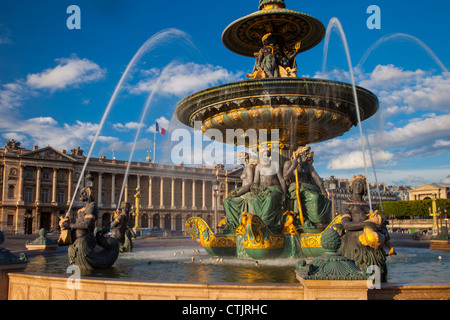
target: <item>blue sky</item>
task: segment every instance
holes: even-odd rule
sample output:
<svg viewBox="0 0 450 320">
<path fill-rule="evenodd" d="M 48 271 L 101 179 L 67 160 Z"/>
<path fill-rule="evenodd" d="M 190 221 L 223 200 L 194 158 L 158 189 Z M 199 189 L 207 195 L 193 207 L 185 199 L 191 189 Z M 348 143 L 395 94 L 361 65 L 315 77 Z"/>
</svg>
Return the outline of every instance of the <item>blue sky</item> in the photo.
<svg viewBox="0 0 450 320">
<path fill-rule="evenodd" d="M 93 153 L 94 158 L 104 155 L 111 159 L 113 143 L 116 158 L 127 160 L 139 125 L 143 108 L 152 89 L 164 69 L 165 79 L 160 90 L 153 96 L 139 136 L 133 160 L 144 161 L 148 151 L 153 149 L 154 125 L 155 119 L 169 131 L 165 137 L 157 134 L 157 161 L 169 162 L 168 152 L 171 130 L 180 126 L 172 118 L 177 102 L 189 94 L 219 84 L 242 80 L 253 67 L 253 59 L 237 55 L 227 50 L 221 42 L 222 31 L 233 21 L 258 9 L 258 0 L 198 1 L 108 0 L 52 0 L 42 1 L 20 0 L 10 1 L 0 0 L 0 134 L 4 141 L 13 138 L 29 149 L 36 145 L 70 150 L 79 146 L 87 152 L 111 97 L 129 62 L 144 43 L 163 30 L 162 37 L 154 40 L 130 71 L 108 115 Z M 316 16 L 326 27 L 331 18 L 337 17 L 343 26 L 349 45 L 357 84 L 378 94 L 381 104 L 378 114 L 362 124 L 372 152 L 378 181 L 394 185 L 417 185 L 434 182 L 450 182 L 450 77 L 436 60 L 419 43 L 425 44 L 446 67 L 450 69 L 448 40 L 450 27 L 447 16 L 450 11 L 450 3 L 442 0 L 417 1 L 349 0 L 344 2 L 286 0 L 287 8 Z M 357 173 L 364 173 L 358 127 L 337 139 L 314 145 L 316 169 L 323 178 L 334 176 L 348 178 Z M 317 77 L 350 82 L 346 56 L 338 33 L 332 30 L 326 67 L 322 70 L 324 43 L 298 56 L 299 76 Z M 70 15 L 66 11 L 70 5 L 78 5 L 81 10 L 81 29 L 68 30 L 66 23 Z M 381 8 L 381 29 L 368 30 L 366 22 L 370 15 L 366 11 L 371 4 Z M 362 65 L 357 64 L 372 46 L 372 51 Z M 373 170 L 369 167 L 369 179 L 374 180 Z"/>
</svg>

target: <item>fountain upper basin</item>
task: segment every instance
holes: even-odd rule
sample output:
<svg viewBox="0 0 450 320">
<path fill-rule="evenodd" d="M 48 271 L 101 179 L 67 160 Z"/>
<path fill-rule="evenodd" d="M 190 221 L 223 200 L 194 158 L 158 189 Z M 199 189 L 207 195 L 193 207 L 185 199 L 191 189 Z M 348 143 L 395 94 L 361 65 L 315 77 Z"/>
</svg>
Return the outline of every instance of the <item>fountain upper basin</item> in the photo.
<svg viewBox="0 0 450 320">
<path fill-rule="evenodd" d="M 351 84 L 328 80 L 308 78 L 268 78 L 262 79 L 248 80 L 217 86 L 197 92 L 183 99 L 178 105 L 176 111 L 177 118 L 186 125 L 194 127 L 194 121 L 201 121 L 203 133 L 208 136 L 207 129 L 219 129 L 225 137 L 226 129 L 267 129 L 270 134 L 270 130 L 279 129 L 279 141 L 286 145 L 304 145 L 328 140 L 342 135 L 358 123 L 353 93 Z M 380 106 L 377 96 L 366 89 L 356 86 L 361 119 L 363 121 L 375 114 Z"/>
</svg>

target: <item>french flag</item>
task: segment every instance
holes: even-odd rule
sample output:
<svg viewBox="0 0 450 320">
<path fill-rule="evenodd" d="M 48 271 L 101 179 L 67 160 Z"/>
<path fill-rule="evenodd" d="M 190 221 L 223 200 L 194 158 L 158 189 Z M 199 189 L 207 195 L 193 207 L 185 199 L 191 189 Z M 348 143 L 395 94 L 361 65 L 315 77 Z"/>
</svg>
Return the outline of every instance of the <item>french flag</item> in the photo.
<svg viewBox="0 0 450 320">
<path fill-rule="evenodd" d="M 166 130 L 164 128 L 160 127 L 157 121 L 155 121 L 156 127 L 156 131 L 161 133 L 162 136 L 164 136 L 166 132 Z"/>
</svg>

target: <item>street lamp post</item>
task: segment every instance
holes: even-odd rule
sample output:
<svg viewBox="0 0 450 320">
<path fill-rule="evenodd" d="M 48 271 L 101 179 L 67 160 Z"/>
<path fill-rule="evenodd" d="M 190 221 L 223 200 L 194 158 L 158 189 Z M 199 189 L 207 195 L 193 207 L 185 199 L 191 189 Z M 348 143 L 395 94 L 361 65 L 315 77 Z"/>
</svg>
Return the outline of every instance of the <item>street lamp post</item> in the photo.
<svg viewBox="0 0 450 320">
<path fill-rule="evenodd" d="M 214 229 L 217 234 L 218 219 L 217 214 L 218 201 L 219 191 L 219 185 L 220 183 L 218 179 L 216 178 L 212 185 L 214 197 L 215 198 L 214 213 Z"/>
<path fill-rule="evenodd" d="M 337 188 L 337 182 L 334 176 L 331 176 L 330 180 L 329 181 L 328 187 L 330 191 L 332 200 L 332 219 L 334 219 L 336 215 L 335 202 L 335 191 Z"/>
<path fill-rule="evenodd" d="M 439 230 L 437 217 L 438 215 L 436 201 L 436 196 L 434 193 L 434 196 L 432 200 L 432 207 L 430 211 L 430 215 L 433 216 L 433 224 L 432 233 L 434 236 L 439 234 Z"/>
<path fill-rule="evenodd" d="M 140 226 L 139 220 L 140 212 L 140 200 L 141 196 L 140 193 L 140 189 L 138 186 L 136 189 L 136 194 L 134 195 L 135 199 L 135 224 L 134 228 L 139 228 Z"/>
</svg>

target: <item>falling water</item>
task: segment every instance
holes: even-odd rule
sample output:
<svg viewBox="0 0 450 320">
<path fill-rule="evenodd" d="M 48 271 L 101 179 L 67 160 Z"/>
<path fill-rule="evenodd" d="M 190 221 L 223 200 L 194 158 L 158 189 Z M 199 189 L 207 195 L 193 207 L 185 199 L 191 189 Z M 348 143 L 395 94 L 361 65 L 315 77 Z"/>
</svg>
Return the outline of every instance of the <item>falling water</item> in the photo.
<svg viewBox="0 0 450 320">
<path fill-rule="evenodd" d="M 175 64 L 172 62 L 164 68 L 162 72 L 149 95 L 143 110 L 140 121 L 131 151 L 129 156 L 121 190 L 119 197 L 118 205 L 117 210 L 120 206 L 121 201 L 122 203 L 122 198 L 125 188 L 127 184 L 128 176 L 132 158 L 133 156 L 140 133 L 142 127 L 148 110 L 151 102 L 155 94 L 159 90 L 160 84 L 163 79 L 164 75 L 166 75 L 166 71 L 170 69 Z"/>
<path fill-rule="evenodd" d="M 339 20 L 335 17 L 329 20 L 326 33 L 324 49 L 324 57 L 322 67 L 323 71 L 325 71 L 326 62 L 328 53 L 329 39 L 330 39 L 331 31 L 333 27 L 337 27 L 338 30 L 344 45 L 347 58 L 348 65 L 350 73 L 353 91 L 355 105 L 360 134 L 362 153 L 364 164 L 365 174 L 368 178 L 367 162 L 366 160 L 364 139 L 362 125 L 356 88 L 351 58 L 347 41 L 343 28 Z M 368 198 L 369 202 L 370 210 L 372 210 L 372 204 L 370 190 L 370 186 L 367 178 L 366 180 L 368 193 Z M 372 161 L 372 167 L 374 164 Z M 379 184 L 376 182 L 377 186 Z"/>
<path fill-rule="evenodd" d="M 373 51 L 386 42 L 391 40 L 400 38 L 401 39 L 406 39 L 411 40 L 415 42 L 421 46 L 429 55 L 439 66 L 443 72 L 448 73 L 449 71 L 441 61 L 431 49 L 431 48 L 427 46 L 424 42 L 417 38 L 413 36 L 407 34 L 401 33 L 395 33 L 397 34 L 388 35 L 383 37 L 378 40 L 371 46 L 369 48 L 365 53 L 359 62 L 357 66 L 362 66 Z"/>
<path fill-rule="evenodd" d="M 124 82 L 128 77 L 133 67 L 142 57 L 146 53 L 157 45 L 174 37 L 181 37 L 190 43 L 188 35 L 182 31 L 173 28 L 160 31 L 147 40 L 139 49 L 129 63 L 125 71 L 120 79 L 108 104 L 101 120 L 84 164 L 76 187 L 68 210 L 67 215 L 70 213 L 72 207 L 78 190 L 82 180 L 93 150 L 98 139 L 100 133 L 121 88 Z M 193 47 L 196 47 L 192 44 Z"/>
</svg>

